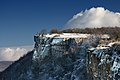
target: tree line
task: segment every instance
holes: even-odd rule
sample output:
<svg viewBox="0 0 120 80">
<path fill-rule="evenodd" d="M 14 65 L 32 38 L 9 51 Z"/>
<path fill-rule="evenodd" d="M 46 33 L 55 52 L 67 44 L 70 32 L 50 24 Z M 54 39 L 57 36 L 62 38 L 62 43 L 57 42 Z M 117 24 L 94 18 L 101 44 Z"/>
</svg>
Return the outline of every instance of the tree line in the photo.
<svg viewBox="0 0 120 80">
<path fill-rule="evenodd" d="M 111 38 L 116 40 L 120 40 L 120 27 L 102 27 L 100 28 L 87 28 L 83 29 L 79 28 L 67 29 L 61 31 L 56 28 L 52 29 L 51 29 L 50 33 L 77 33 L 90 34 L 109 34 Z"/>
</svg>

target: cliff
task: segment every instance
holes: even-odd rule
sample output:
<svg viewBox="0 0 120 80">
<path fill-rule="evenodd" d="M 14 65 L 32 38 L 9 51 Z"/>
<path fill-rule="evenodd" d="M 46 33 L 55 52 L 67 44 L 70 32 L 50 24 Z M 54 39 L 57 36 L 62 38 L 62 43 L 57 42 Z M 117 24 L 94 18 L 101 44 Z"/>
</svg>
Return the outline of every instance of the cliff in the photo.
<svg viewBox="0 0 120 80">
<path fill-rule="evenodd" d="M 109 79 L 115 80 L 119 80 L 120 78 L 119 73 L 120 75 L 120 65 L 119 67 L 120 61 L 120 56 L 119 51 L 120 53 L 120 47 L 119 42 L 117 43 L 110 43 L 110 41 L 106 39 L 109 39 L 107 38 L 102 38 L 101 36 L 97 36 L 88 34 L 79 34 L 71 33 L 67 33 L 65 34 L 49 34 L 45 35 L 41 34 L 38 34 L 34 36 L 35 46 L 33 51 L 29 52 L 24 56 L 17 61 L 15 62 L 7 68 L 7 69 L 0 73 L 0 80 L 111 80 Z M 101 45 L 104 44 L 104 46 Z"/>
</svg>

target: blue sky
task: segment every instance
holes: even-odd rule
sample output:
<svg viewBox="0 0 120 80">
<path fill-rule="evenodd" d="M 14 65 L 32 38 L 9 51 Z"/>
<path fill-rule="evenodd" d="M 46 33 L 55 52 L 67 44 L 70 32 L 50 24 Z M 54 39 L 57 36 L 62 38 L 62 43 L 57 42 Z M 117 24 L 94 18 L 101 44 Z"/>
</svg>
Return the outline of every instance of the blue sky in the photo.
<svg viewBox="0 0 120 80">
<path fill-rule="evenodd" d="M 119 3 L 120 5 L 120 0 L 0 0 L 0 47 L 17 46 L 31 45 L 34 44 L 33 39 L 34 34 L 41 31 L 43 29 L 47 29 L 48 32 L 51 28 L 57 27 L 58 29 L 62 29 L 63 27 L 69 19 L 71 19 L 73 16 L 74 15 L 80 12 L 90 8 L 93 7 L 103 7 L 110 10 L 110 11 L 119 12 L 120 12 L 120 8 Z"/>
</svg>

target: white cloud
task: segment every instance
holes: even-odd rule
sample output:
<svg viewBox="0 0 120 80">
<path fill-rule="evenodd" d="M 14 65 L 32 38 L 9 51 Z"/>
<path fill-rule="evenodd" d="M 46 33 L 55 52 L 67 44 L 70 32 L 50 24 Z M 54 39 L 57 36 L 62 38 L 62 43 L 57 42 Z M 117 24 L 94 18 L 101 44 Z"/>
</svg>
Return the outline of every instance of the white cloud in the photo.
<svg viewBox="0 0 120 80">
<path fill-rule="evenodd" d="M 30 51 L 34 48 L 31 46 L 22 46 L 20 47 L 10 47 L 4 48 L 0 48 L 0 61 L 13 61 L 17 60 L 29 51 Z"/>
<path fill-rule="evenodd" d="M 113 27 L 117 26 L 120 27 L 120 13 L 116 12 L 116 13 L 103 8 L 104 7 L 98 7 L 96 8 L 92 8 L 88 10 L 86 10 L 83 12 L 77 13 L 79 14 L 74 15 L 72 19 L 68 21 L 66 25 L 65 24 L 65 28 L 85 28 L 90 27 L 88 28 L 101 27 Z"/>
</svg>

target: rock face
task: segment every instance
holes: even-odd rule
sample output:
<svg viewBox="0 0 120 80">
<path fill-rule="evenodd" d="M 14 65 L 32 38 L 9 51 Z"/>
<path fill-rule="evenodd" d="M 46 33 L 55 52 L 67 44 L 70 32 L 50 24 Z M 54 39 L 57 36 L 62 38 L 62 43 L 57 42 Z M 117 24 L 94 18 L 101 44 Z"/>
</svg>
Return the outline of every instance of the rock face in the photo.
<svg viewBox="0 0 120 80">
<path fill-rule="evenodd" d="M 120 80 L 120 43 L 110 43 L 107 45 L 102 45 L 95 48 L 90 48 L 88 51 L 88 59 L 87 57 L 88 61 L 87 60 L 88 64 L 86 65 L 88 65 L 87 69 L 88 67 L 88 73 L 92 75 L 93 80 L 99 80 L 97 79 L 104 80 Z"/>
<path fill-rule="evenodd" d="M 34 37 L 35 41 L 35 49 L 33 57 L 33 63 L 34 61 L 33 68 L 33 74 L 38 74 L 33 76 L 35 77 L 32 78 L 39 80 L 41 79 L 42 80 L 87 80 L 88 78 L 87 79 L 88 73 L 87 75 L 86 61 L 87 51 L 88 47 L 94 43 L 95 44 L 97 44 L 97 39 L 95 38 L 89 39 L 91 38 L 89 34 L 70 34 L 54 34 L 50 35 L 37 35 Z"/>
</svg>

